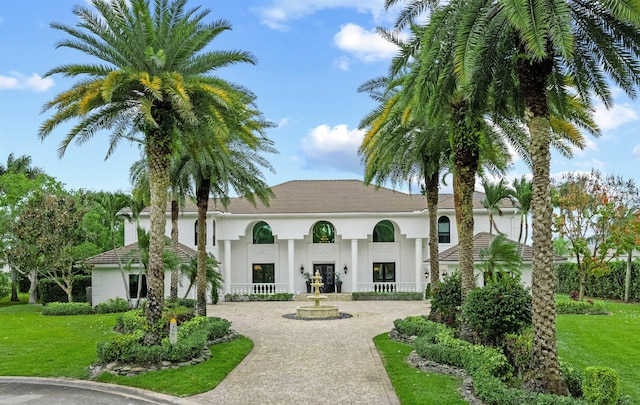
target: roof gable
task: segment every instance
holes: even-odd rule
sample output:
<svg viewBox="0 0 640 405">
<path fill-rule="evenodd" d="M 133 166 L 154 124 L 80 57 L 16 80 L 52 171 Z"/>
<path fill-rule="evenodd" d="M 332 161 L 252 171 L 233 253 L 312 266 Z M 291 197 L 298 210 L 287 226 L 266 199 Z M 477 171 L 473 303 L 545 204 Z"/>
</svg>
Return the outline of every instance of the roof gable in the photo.
<svg viewBox="0 0 640 405">
<path fill-rule="evenodd" d="M 138 249 L 138 242 L 131 244 L 90 257 L 84 260 L 86 263 L 94 265 L 108 264 L 109 265 L 118 265 L 118 255 L 124 264 L 129 262 L 139 264 L 141 259 L 137 253 Z M 181 243 L 178 243 L 177 256 L 183 262 L 187 262 L 198 253 L 198 252 Z M 164 250 L 170 250 L 171 246 L 167 246 Z"/>
</svg>

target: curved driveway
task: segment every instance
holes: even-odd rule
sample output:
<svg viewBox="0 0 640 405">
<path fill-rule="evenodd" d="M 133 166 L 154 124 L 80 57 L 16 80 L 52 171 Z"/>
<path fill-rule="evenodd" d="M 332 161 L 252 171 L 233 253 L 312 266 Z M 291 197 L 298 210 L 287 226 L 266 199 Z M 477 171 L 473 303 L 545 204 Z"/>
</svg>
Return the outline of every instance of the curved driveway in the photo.
<svg viewBox="0 0 640 405">
<path fill-rule="evenodd" d="M 232 373 L 213 390 L 187 399 L 203 404 L 371 404 L 400 404 L 371 339 L 375 336 L 393 329 L 393 320 L 411 315 L 428 314 L 428 301 L 342 301 L 326 302 L 325 305 L 337 305 L 340 311 L 354 316 L 347 319 L 306 321 L 283 318 L 284 314 L 295 313 L 296 307 L 307 304 L 303 302 L 247 302 L 239 303 L 223 302 L 217 305 L 208 307 L 208 315 L 221 317 L 231 321 L 233 329 L 253 340 L 255 344 L 254 349 Z"/>
</svg>

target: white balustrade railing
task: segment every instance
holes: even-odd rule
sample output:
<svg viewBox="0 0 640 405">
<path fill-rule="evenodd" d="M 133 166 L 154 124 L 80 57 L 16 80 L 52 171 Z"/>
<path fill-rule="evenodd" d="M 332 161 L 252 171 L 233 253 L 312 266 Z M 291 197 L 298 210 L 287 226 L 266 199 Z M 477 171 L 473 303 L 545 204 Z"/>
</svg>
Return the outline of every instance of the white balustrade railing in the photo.
<svg viewBox="0 0 640 405">
<path fill-rule="evenodd" d="M 230 285 L 230 292 L 233 294 L 265 294 L 284 293 L 288 292 L 288 283 L 235 283 Z"/>
<path fill-rule="evenodd" d="M 358 291 L 361 292 L 416 292 L 416 283 L 412 282 L 367 282 L 365 283 L 358 283 Z"/>
</svg>

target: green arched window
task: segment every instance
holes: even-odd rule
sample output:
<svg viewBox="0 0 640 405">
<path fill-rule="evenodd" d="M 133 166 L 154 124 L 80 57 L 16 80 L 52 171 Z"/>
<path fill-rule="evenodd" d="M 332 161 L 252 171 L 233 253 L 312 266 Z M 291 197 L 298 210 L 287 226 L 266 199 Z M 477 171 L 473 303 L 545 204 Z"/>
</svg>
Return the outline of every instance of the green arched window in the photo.
<svg viewBox="0 0 640 405">
<path fill-rule="evenodd" d="M 379 222 L 378 222 L 374 228 L 373 233 L 373 242 L 395 242 L 394 235 L 394 227 L 390 220 L 384 220 Z"/>
<path fill-rule="evenodd" d="M 253 228 L 253 244 L 274 244 L 274 239 L 271 227 L 264 221 L 259 221 Z"/>
<path fill-rule="evenodd" d="M 333 225 L 327 221 L 319 221 L 314 225 L 313 232 L 313 243 L 335 243 L 335 229 Z"/>
<path fill-rule="evenodd" d="M 445 216 L 441 216 L 438 220 L 438 243 L 450 243 L 450 219 Z"/>
</svg>

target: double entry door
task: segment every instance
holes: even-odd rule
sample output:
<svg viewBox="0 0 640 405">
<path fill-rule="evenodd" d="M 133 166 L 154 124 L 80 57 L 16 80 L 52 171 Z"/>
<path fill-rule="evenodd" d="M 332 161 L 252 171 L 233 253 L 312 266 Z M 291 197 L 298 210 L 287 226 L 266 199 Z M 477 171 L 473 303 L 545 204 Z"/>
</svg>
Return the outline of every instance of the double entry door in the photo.
<svg viewBox="0 0 640 405">
<path fill-rule="evenodd" d="M 313 275 L 314 277 L 316 272 L 319 272 L 322 279 L 323 287 L 319 288 L 322 293 L 331 293 L 335 292 L 335 264 L 322 263 L 318 263 L 313 265 Z"/>
</svg>

